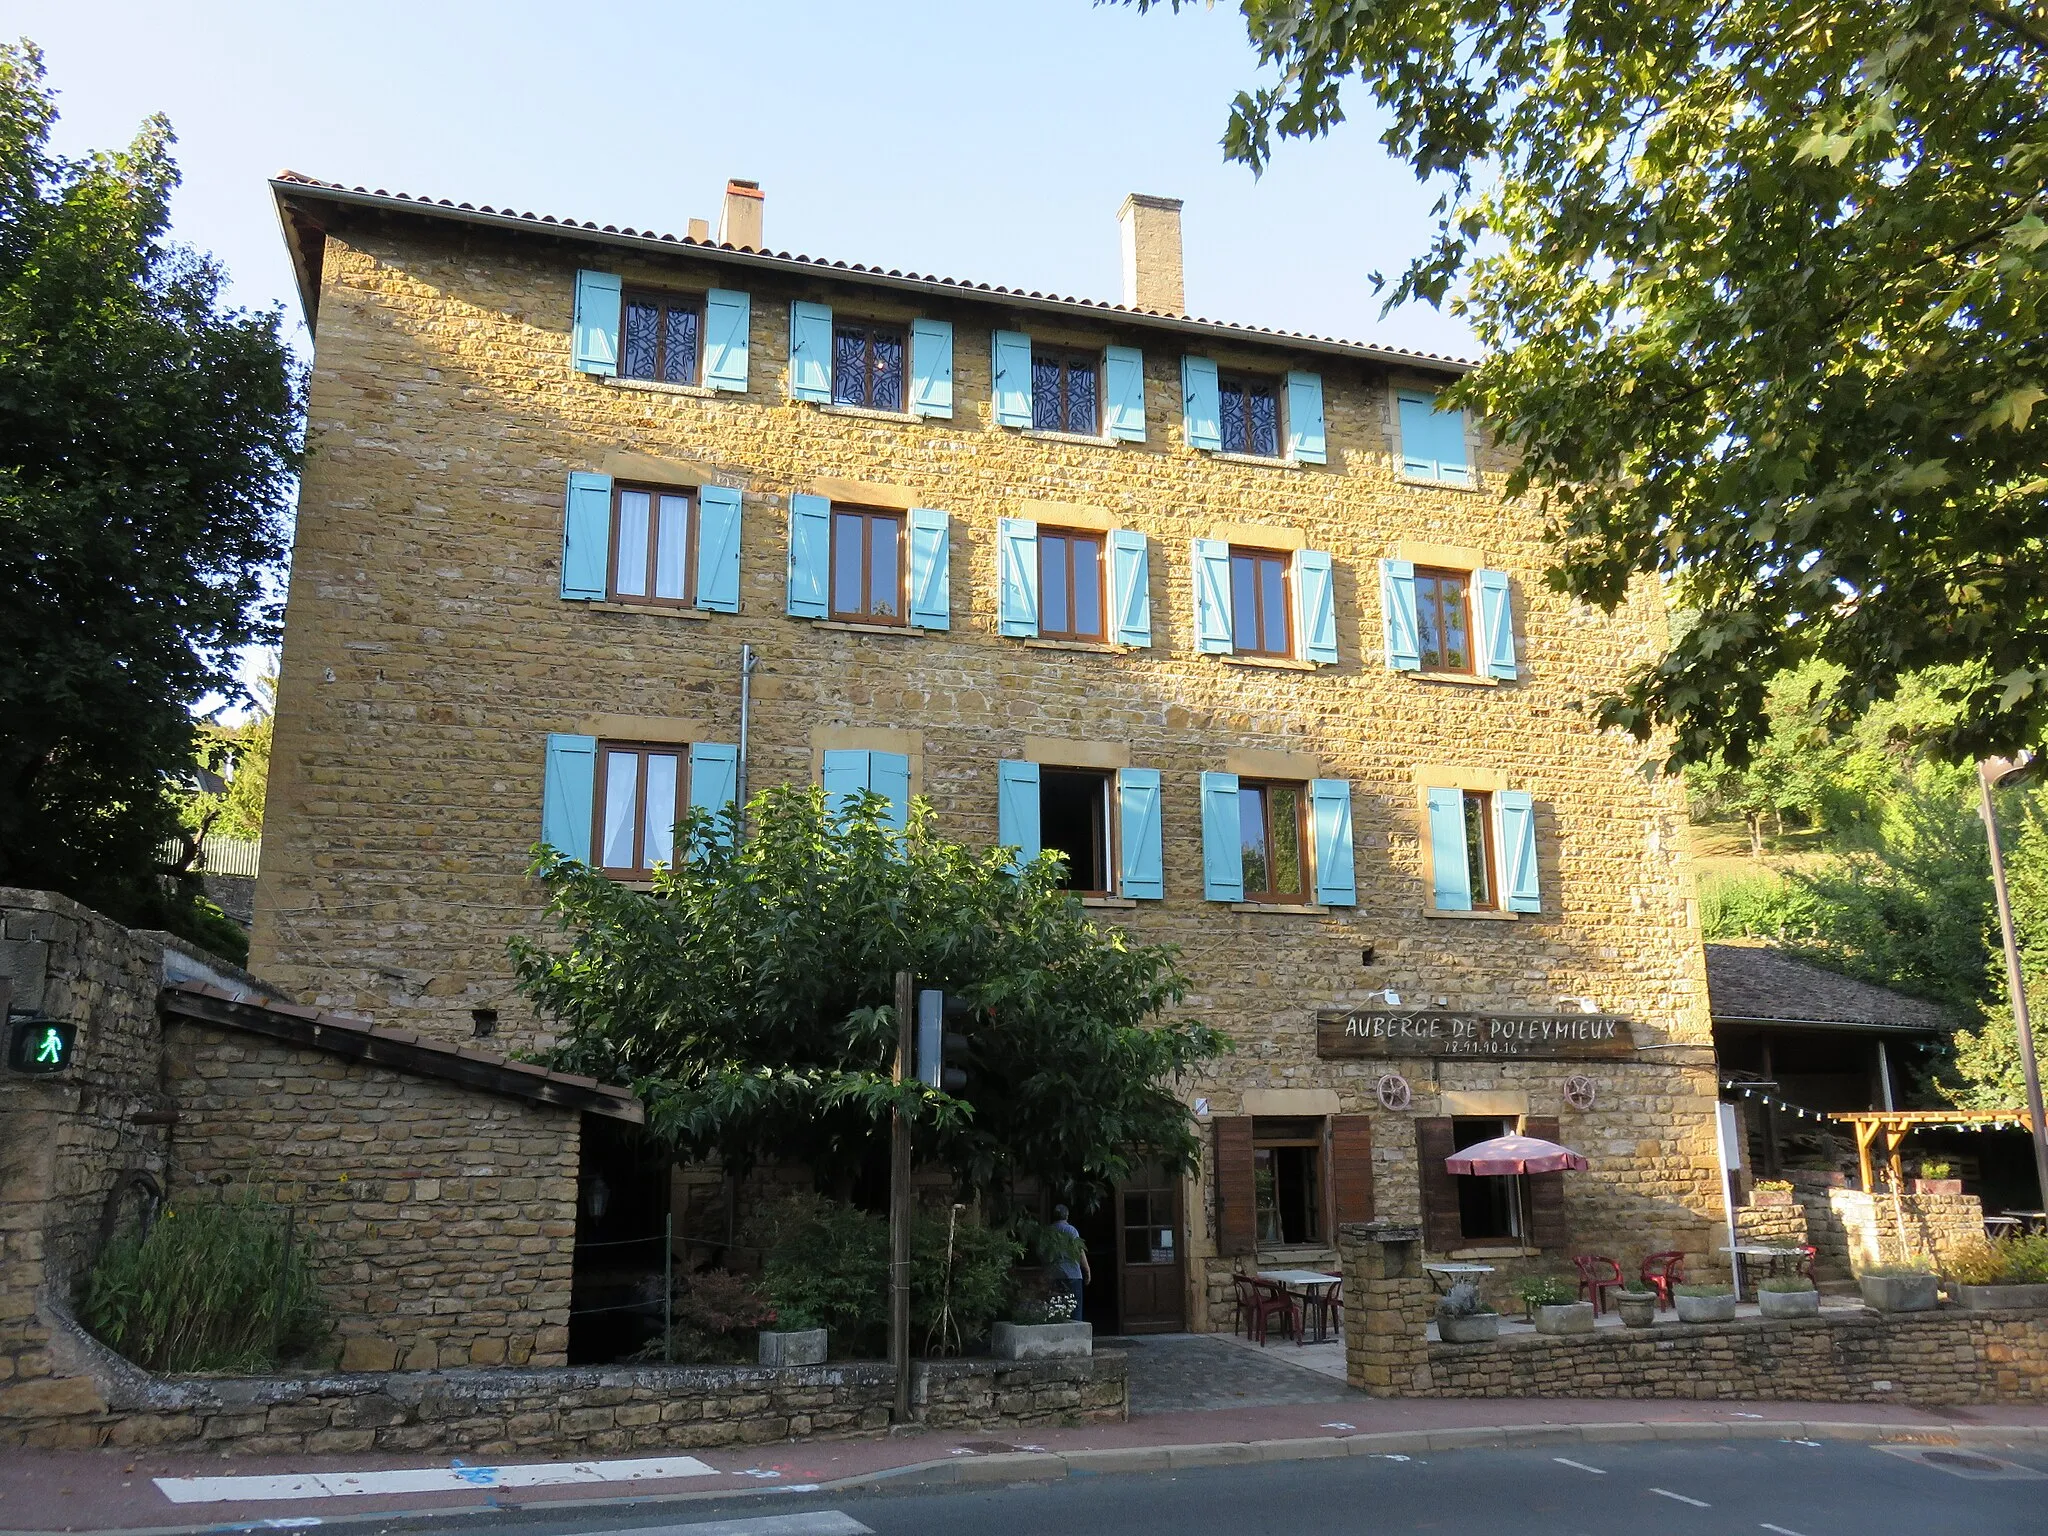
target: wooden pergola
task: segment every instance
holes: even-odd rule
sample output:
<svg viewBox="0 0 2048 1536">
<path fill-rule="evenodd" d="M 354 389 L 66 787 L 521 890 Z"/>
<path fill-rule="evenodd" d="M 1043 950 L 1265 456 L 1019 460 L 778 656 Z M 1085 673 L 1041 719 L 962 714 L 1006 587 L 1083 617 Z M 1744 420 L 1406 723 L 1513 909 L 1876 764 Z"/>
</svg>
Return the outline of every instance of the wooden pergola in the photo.
<svg viewBox="0 0 2048 1536">
<path fill-rule="evenodd" d="M 1894 1189 L 1902 1188 L 1903 1174 L 1900 1148 L 1908 1133 L 1921 1127 L 1981 1130 L 2009 1126 L 2032 1133 L 2032 1122 L 2026 1110 L 1883 1110 L 1830 1113 L 1826 1118 L 1851 1126 L 1856 1138 L 1862 1187 L 1867 1193 L 1873 1190 L 1873 1146 L 1883 1137 L 1883 1151 Z"/>
</svg>

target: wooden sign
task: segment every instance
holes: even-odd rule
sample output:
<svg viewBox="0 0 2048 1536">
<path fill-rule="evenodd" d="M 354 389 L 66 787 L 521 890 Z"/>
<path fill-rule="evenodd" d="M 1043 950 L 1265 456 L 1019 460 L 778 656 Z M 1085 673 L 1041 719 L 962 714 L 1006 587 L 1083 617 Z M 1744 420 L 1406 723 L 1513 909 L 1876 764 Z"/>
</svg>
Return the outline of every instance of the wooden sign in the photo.
<svg viewBox="0 0 2048 1536">
<path fill-rule="evenodd" d="M 1343 1012 L 1326 1010 L 1317 1013 L 1317 1055 L 1322 1058 L 1375 1057 L 1487 1057 L 1564 1060 L 1627 1057 L 1635 1051 L 1629 1020 L 1615 1016 L 1587 1014 L 1537 1015 L 1484 1014 L 1380 1009 Z"/>
</svg>

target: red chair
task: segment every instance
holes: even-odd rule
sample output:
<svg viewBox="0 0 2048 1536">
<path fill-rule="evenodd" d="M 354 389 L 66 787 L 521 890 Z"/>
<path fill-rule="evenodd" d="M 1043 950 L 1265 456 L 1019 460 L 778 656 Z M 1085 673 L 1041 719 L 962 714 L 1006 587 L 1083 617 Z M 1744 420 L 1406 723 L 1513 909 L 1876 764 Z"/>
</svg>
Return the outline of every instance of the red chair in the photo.
<svg viewBox="0 0 2048 1536">
<path fill-rule="evenodd" d="M 1673 1305 L 1672 1295 L 1673 1287 L 1685 1281 L 1683 1252 L 1674 1250 L 1651 1253 L 1642 1260 L 1639 1277 L 1655 1291 L 1661 1307 L 1668 1309 Z"/>
<path fill-rule="evenodd" d="M 1283 1337 L 1299 1337 L 1301 1318 L 1295 1299 L 1283 1284 L 1247 1276 L 1254 1296 L 1253 1323 L 1255 1330 L 1253 1336 L 1261 1346 L 1265 1344 L 1270 1324 L 1276 1320 L 1280 1323 Z"/>
<path fill-rule="evenodd" d="M 1258 1305 L 1258 1296 L 1255 1279 L 1246 1275 L 1236 1273 L 1233 1277 L 1234 1300 L 1233 1333 L 1244 1331 L 1248 1338 L 1255 1336 Z"/>
<path fill-rule="evenodd" d="M 1340 1280 L 1337 1284 L 1308 1291 L 1302 1301 L 1303 1326 L 1297 1336 L 1297 1344 L 1307 1342 L 1308 1327 L 1313 1325 L 1319 1342 L 1334 1331 L 1341 1340 L 1342 1284 Z"/>
<path fill-rule="evenodd" d="M 1620 1288 L 1624 1283 L 1622 1271 L 1617 1261 L 1604 1256 L 1581 1255 L 1574 1257 L 1572 1261 L 1579 1277 L 1579 1294 L 1582 1300 L 1589 1300 L 1596 1306 L 1596 1314 L 1605 1311 L 1605 1292 Z"/>
<path fill-rule="evenodd" d="M 1817 1256 L 1817 1247 L 1805 1244 L 1802 1248 L 1802 1257 L 1794 1266 L 1796 1273 L 1817 1284 L 1815 1272 Z"/>
</svg>

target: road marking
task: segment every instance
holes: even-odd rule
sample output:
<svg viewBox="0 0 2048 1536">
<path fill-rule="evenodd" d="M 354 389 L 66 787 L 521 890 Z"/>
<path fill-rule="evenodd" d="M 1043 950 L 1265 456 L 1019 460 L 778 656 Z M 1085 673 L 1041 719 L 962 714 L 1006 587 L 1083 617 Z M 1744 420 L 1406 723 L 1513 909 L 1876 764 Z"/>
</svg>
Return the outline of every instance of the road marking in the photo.
<svg viewBox="0 0 2048 1536">
<path fill-rule="evenodd" d="M 1685 1503 L 1694 1507 L 1705 1508 L 1711 1507 L 1709 1503 L 1691 1497 L 1652 1486 L 1649 1491 L 1672 1500 Z"/>
<path fill-rule="evenodd" d="M 1355 1431 L 1355 1425 L 1340 1421 L 1325 1422 L 1319 1427 L 1347 1431 Z"/>
<path fill-rule="evenodd" d="M 1774 1533 L 1778 1536 L 1801 1536 L 1801 1533 L 1765 1521 L 1760 1528 Z"/>
<path fill-rule="evenodd" d="M 499 1466 L 454 1466 L 374 1471 L 152 1479 L 164 1496 L 173 1503 L 283 1500 L 577 1484 L 630 1482 L 716 1475 L 716 1469 L 688 1456 L 655 1459 L 526 1464 Z"/>
<path fill-rule="evenodd" d="M 645 1528 L 635 1536 L 875 1536 L 871 1529 L 840 1510 L 822 1511 L 739 1520 L 709 1522 Z"/>
<path fill-rule="evenodd" d="M 1597 1475 L 1606 1475 L 1606 1470 L 1595 1467 L 1565 1457 L 1553 1457 L 1554 1461 L 1572 1468 Z"/>
</svg>

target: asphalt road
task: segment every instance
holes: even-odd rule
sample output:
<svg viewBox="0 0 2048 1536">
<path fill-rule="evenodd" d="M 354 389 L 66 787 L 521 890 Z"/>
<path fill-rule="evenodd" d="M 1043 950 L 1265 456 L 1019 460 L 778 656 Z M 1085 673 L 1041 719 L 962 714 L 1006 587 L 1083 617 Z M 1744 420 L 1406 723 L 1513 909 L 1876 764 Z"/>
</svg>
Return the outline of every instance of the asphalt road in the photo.
<svg viewBox="0 0 2048 1536">
<path fill-rule="evenodd" d="M 1443 1532 L 1471 1536 L 1711 1536 L 1739 1532 L 1802 1536 L 2048 1536 L 2048 1452 L 1929 1447 L 1881 1449 L 1867 1444 L 1742 1441 L 1721 1444 L 1638 1443 L 1576 1449 L 1570 1458 L 1546 1450 L 1458 1451 L 1416 1458 L 1366 1457 L 1221 1467 L 1164 1473 L 1070 1477 L 1060 1482 L 790 1496 L 622 1510 L 609 1516 L 537 1511 L 434 1521 L 447 1536 L 561 1536 L 605 1532 L 701 1536 L 1132 1536 L 1156 1532 L 1179 1536 L 1345 1536 L 1349 1533 Z"/>
</svg>

